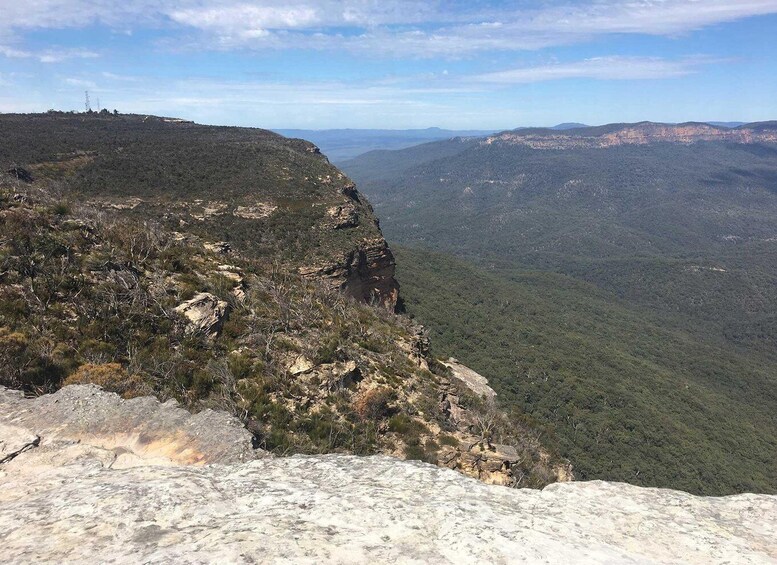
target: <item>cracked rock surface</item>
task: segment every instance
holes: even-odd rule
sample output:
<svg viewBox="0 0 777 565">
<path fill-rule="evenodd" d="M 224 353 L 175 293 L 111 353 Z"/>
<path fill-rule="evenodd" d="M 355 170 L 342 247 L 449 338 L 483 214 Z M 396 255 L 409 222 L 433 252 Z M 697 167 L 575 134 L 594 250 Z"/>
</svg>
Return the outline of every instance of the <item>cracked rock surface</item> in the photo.
<svg viewBox="0 0 777 565">
<path fill-rule="evenodd" d="M 153 459 L 138 459 L 136 465 L 118 469 L 109 446 L 90 444 L 86 435 L 78 442 L 63 440 L 76 434 L 62 432 L 92 412 L 120 417 L 123 409 L 138 410 L 135 401 L 114 401 L 113 407 L 101 408 L 103 393 L 93 387 L 68 387 L 59 393 L 31 401 L 0 389 L 0 447 L 14 449 L 39 436 L 39 445 L 30 445 L 0 467 L 0 550 L 3 561 L 18 563 L 57 562 L 168 563 L 564 563 L 777 563 L 777 496 L 747 494 L 717 498 L 697 497 L 680 492 L 596 481 L 553 484 L 541 491 L 489 486 L 447 469 L 380 456 L 366 457 L 336 455 L 263 458 L 231 464 L 187 465 L 169 458 L 165 467 Z M 215 438 L 223 438 L 215 422 L 209 420 Z M 64 417 L 63 427 L 53 424 Z M 159 412 L 169 409 L 157 403 Z"/>
</svg>

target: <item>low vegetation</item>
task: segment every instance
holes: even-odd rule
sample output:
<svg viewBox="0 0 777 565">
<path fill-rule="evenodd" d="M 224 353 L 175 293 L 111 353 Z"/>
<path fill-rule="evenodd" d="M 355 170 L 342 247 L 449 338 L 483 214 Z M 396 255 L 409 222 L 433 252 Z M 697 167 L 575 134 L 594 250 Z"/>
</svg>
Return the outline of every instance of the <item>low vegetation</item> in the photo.
<svg viewBox="0 0 777 565">
<path fill-rule="evenodd" d="M 258 446 L 278 454 L 344 452 L 360 454 L 385 453 L 436 462 L 442 447 L 435 439 L 442 434 L 459 435 L 438 401 L 444 384 L 478 412 L 476 401 L 450 381 L 445 369 L 417 347 L 418 330 L 408 318 L 352 300 L 318 279 L 301 277 L 281 262 L 211 247 L 205 239 L 167 230 L 161 223 L 71 200 L 64 206 L 56 184 L 26 183 L 7 175 L 0 180 L 0 385 L 22 389 L 35 396 L 69 384 L 93 383 L 127 398 L 151 394 L 163 399 L 174 398 L 193 411 L 210 408 L 227 410 L 242 420 L 255 437 Z M 516 466 L 516 486 L 541 486 L 556 479 L 552 469 L 559 459 L 549 459 L 527 421 L 507 419 L 494 441 L 522 438 L 526 463 Z M 204 294 L 225 305 L 226 316 L 217 325 L 197 326 L 178 306 Z"/>
</svg>

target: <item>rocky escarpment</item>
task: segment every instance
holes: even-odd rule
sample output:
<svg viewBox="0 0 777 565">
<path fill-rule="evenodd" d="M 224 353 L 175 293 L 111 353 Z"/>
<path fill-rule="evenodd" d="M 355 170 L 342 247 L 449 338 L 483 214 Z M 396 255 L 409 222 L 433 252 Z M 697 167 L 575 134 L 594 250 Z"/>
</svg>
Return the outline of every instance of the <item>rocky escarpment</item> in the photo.
<svg viewBox="0 0 777 565">
<path fill-rule="evenodd" d="M 342 291 L 354 298 L 366 303 L 380 305 L 394 312 L 399 296 L 399 285 L 395 277 L 396 263 L 393 255 L 386 241 L 380 233 L 377 220 L 374 216 L 372 208 L 363 198 L 353 183 L 347 183 L 337 191 L 348 199 L 348 203 L 328 208 L 322 227 L 326 230 L 351 230 L 358 227 L 365 221 L 379 231 L 375 237 L 362 239 L 344 253 L 318 261 L 312 264 L 306 264 L 299 268 L 300 275 L 324 279 L 331 288 Z M 339 173 L 338 178 L 343 181 L 343 175 Z"/>
<path fill-rule="evenodd" d="M 488 145 L 497 144 L 524 145 L 534 149 L 567 149 L 604 148 L 625 145 L 643 145 L 652 143 L 663 142 L 688 144 L 701 142 L 718 141 L 749 144 L 754 143 L 777 143 L 777 124 L 773 123 L 747 125 L 736 128 L 724 128 L 701 123 L 669 124 L 643 122 L 636 124 L 627 124 L 575 129 L 561 132 L 553 130 L 540 130 L 532 129 L 504 132 L 494 136 L 487 137 L 481 144 Z"/>
<path fill-rule="evenodd" d="M 0 123 L 0 169 L 20 182 L 31 182 L 36 189 L 54 181 L 63 198 L 87 203 L 112 217 L 158 221 L 167 228 L 206 240 L 227 243 L 233 254 L 263 262 L 267 268 L 279 266 L 323 280 L 361 300 L 379 303 L 393 310 L 398 296 L 393 257 L 385 242 L 370 204 L 361 196 L 351 180 L 328 161 L 313 144 L 259 129 L 211 127 L 175 119 L 128 115 L 97 115 L 79 116 L 52 112 L 44 115 L 2 115 Z"/>
<path fill-rule="evenodd" d="M 260 446 L 276 454 L 340 452 L 359 454 L 384 454 L 436 463 L 491 483 L 535 487 L 570 478 L 568 464 L 539 440 L 543 433 L 499 410 L 488 396 L 434 360 L 425 333 L 409 319 L 359 302 L 381 303 L 391 309 L 396 298 L 391 251 L 380 237 L 344 259 L 342 269 L 302 277 L 282 263 L 270 265 L 234 250 L 232 242 L 208 242 L 190 231 L 169 231 L 162 225 L 111 217 L 89 206 L 65 211 L 47 190 L 26 188 L 13 179 L 5 192 L 0 178 L 0 249 L 5 255 L 0 287 L 0 384 L 38 395 L 75 384 L 96 384 L 127 399 L 149 395 L 164 399 L 174 398 L 200 418 L 205 408 L 220 408 L 237 416 Z M 356 202 L 359 196 L 351 186 L 348 201 Z M 125 426 L 129 430 L 144 419 L 139 416 Z"/>
<path fill-rule="evenodd" d="M 41 446 L 32 446 L 0 464 L 0 544 L 3 560 L 18 563 L 48 562 L 177 563 L 229 562 L 234 563 L 501 563 L 516 562 L 571 563 L 768 563 L 777 561 L 777 496 L 742 495 L 719 498 L 700 498 L 680 492 L 601 482 L 555 484 L 539 490 L 517 490 L 484 485 L 451 471 L 416 462 L 405 462 L 384 456 L 362 457 L 335 455 L 261 459 L 241 464 L 199 466 L 139 464 L 118 470 L 101 448 L 85 443 L 44 447 L 47 435 L 31 419 L 12 429 L 0 425 L 0 446 L 42 435 Z"/>
</svg>

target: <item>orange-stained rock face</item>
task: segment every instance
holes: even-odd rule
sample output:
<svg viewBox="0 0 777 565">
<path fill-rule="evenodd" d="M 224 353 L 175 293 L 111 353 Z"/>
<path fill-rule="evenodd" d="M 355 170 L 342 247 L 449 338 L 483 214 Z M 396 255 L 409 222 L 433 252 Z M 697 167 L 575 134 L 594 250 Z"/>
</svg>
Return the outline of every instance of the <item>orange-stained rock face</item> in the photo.
<svg viewBox="0 0 777 565">
<path fill-rule="evenodd" d="M 53 394 L 26 400 L 21 392 L 0 388 L 0 425 L 29 429 L 43 449 L 55 445 L 84 444 L 103 451 L 110 456 L 110 467 L 129 467 L 141 464 L 168 465 L 201 465 L 219 463 L 237 463 L 267 456 L 267 452 L 252 447 L 252 434 L 245 429 L 240 421 L 224 412 L 205 410 L 193 415 L 172 401 L 161 403 L 154 398 L 146 397 L 125 400 L 94 385 L 77 385 L 66 387 Z M 0 448 L 0 460 L 4 456 Z"/>
</svg>

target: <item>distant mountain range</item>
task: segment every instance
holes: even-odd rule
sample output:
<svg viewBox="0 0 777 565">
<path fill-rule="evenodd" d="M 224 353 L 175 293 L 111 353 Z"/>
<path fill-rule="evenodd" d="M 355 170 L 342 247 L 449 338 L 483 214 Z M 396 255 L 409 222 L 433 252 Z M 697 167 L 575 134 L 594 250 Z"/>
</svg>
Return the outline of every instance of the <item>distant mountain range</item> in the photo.
<svg viewBox="0 0 777 565">
<path fill-rule="evenodd" d="M 287 137 L 304 139 L 315 143 L 332 162 L 337 162 L 349 159 L 372 150 L 391 150 L 400 149 L 424 143 L 458 137 L 481 137 L 492 133 L 496 130 L 450 130 L 433 127 L 425 129 L 394 130 L 390 129 L 340 129 L 318 130 L 292 129 L 279 129 L 273 131 Z"/>
<path fill-rule="evenodd" d="M 375 150 L 397 150 L 420 144 L 460 137 L 483 137 L 491 134 L 498 130 L 454 130 L 431 127 L 424 129 L 329 129 L 319 130 L 297 129 L 278 129 L 273 131 L 287 137 L 304 139 L 315 143 L 331 161 L 337 163 L 348 160 L 364 153 Z M 533 130 L 542 129 L 558 131 L 565 131 L 589 128 L 592 126 L 576 122 L 565 122 L 547 128 L 525 127 L 514 128 L 510 131 Z M 726 128 L 735 128 L 746 124 L 743 122 L 705 122 L 709 125 Z"/>
<path fill-rule="evenodd" d="M 585 124 L 574 122 L 567 123 L 562 123 L 552 127 L 549 129 L 560 130 L 568 130 L 573 129 L 591 127 Z"/>
</svg>

